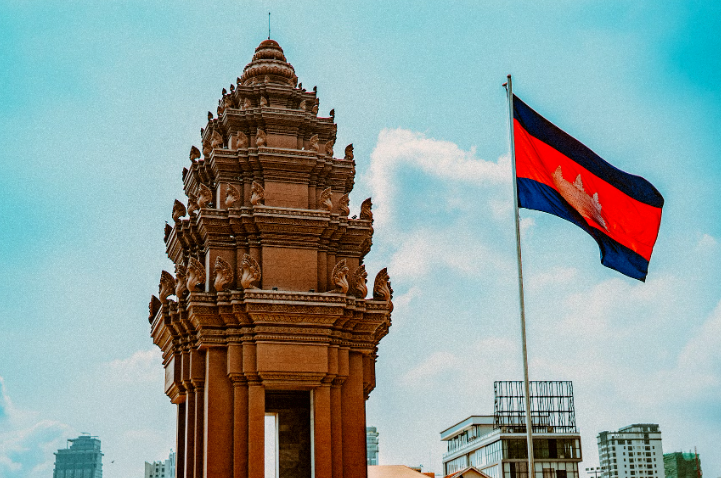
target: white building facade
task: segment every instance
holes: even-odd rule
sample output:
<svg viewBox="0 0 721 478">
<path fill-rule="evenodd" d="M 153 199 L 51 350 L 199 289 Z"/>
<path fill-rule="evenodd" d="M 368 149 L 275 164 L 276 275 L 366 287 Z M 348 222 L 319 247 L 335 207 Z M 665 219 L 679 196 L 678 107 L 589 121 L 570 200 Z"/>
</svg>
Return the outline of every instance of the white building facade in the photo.
<svg viewBox="0 0 721 478">
<path fill-rule="evenodd" d="M 581 437 L 576 427 L 571 382 L 531 382 L 531 415 L 533 427 L 535 472 L 529 477 L 524 400 L 521 382 L 496 382 L 494 386 L 496 394 L 494 415 L 477 415 L 471 416 L 441 432 L 441 440 L 447 442 L 447 451 L 443 456 L 443 475 L 446 476 L 469 467 L 473 467 L 493 478 L 579 478 L 579 464 L 582 460 Z"/>
<path fill-rule="evenodd" d="M 175 452 L 171 452 L 168 459 L 161 461 L 156 461 L 152 463 L 145 462 L 145 478 L 175 478 L 176 474 L 175 466 L 176 458 Z"/>
<path fill-rule="evenodd" d="M 600 432 L 597 438 L 599 457 L 601 468 L 601 478 L 665 478 L 661 432 L 658 424 L 633 424 L 614 432 L 608 431 Z"/>
</svg>

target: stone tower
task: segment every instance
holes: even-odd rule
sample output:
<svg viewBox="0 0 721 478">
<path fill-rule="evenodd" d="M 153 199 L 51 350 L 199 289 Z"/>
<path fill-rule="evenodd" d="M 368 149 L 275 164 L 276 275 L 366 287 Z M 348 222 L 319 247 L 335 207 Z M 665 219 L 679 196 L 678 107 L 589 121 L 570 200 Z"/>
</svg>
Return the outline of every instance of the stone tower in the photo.
<svg viewBox="0 0 721 478">
<path fill-rule="evenodd" d="M 369 299 L 363 258 L 370 251 L 373 228 L 370 198 L 361 204 L 358 218 L 349 218 L 349 194 L 354 184 L 355 167 L 352 144 L 345 148 L 344 158 L 333 158 L 336 127 L 333 116 L 319 118 L 317 92 L 304 90 L 278 43 L 267 39 L 259 45 L 241 77 L 222 94 L 216 114 L 209 112 L 207 125 L 201 130 L 202 148 L 191 147 L 191 166 L 182 173 L 188 205 L 176 200 L 172 213 L 173 226 L 165 225 L 166 252 L 175 265 L 175 275 L 162 271 L 158 297 L 153 296 L 150 305 L 151 336 L 163 353 L 166 393 L 177 407 L 177 477 L 264 477 L 265 419 L 269 413 L 275 422 L 276 466 L 280 477 L 357 478 L 366 476 L 365 401 L 375 385 L 376 346 L 389 329 L 392 291 L 385 268 L 377 274 Z"/>
</svg>

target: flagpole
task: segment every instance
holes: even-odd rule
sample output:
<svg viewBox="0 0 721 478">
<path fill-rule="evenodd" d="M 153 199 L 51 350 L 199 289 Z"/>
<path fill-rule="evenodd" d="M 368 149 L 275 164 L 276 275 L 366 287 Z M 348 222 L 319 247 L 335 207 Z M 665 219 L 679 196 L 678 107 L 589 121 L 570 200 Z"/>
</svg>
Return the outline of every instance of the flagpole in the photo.
<svg viewBox="0 0 721 478">
<path fill-rule="evenodd" d="M 511 165 L 512 163 L 512 175 L 514 206 L 514 212 L 517 256 L 518 278 L 520 310 L 522 346 L 525 399 L 525 413 L 527 437 L 528 465 L 528 478 L 535 478 L 533 444 L 530 391 L 528 372 L 524 297 L 522 263 L 520 235 L 518 195 L 516 173 L 516 165 L 514 135 L 514 116 L 512 82 L 512 76 L 509 74 L 505 85 L 507 90 L 509 110 Z"/>
</svg>

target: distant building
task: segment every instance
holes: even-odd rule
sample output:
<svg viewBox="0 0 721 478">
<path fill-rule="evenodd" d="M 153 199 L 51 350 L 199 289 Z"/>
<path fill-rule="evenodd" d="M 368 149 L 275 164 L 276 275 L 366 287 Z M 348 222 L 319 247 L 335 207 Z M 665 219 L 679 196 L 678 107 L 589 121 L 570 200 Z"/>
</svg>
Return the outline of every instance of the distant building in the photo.
<svg viewBox="0 0 721 478">
<path fill-rule="evenodd" d="M 152 463 L 145 462 L 145 473 L 144 478 L 175 478 L 176 474 L 176 452 L 171 452 L 168 459 L 164 461 L 156 461 Z"/>
<path fill-rule="evenodd" d="M 376 427 L 366 427 L 366 438 L 367 460 L 367 466 L 373 466 L 378 465 L 379 439 L 379 434 L 377 431 Z"/>
<path fill-rule="evenodd" d="M 55 454 L 55 466 L 53 474 L 53 478 L 102 478 L 102 464 L 101 441 L 96 437 L 85 435 L 81 435 L 80 437 L 67 440 L 70 445 L 67 449 L 59 449 Z"/>
<path fill-rule="evenodd" d="M 661 433 L 658 424 L 633 424 L 614 432 L 608 431 L 601 432 L 597 437 L 599 457 L 601 468 L 601 478 L 665 478 Z"/>
<path fill-rule="evenodd" d="M 495 397 L 494 414 L 471 416 L 441 432 L 441 440 L 448 442 L 447 452 L 443 456 L 443 475 L 448 476 L 471 467 L 492 478 L 528 478 L 524 387 L 522 382 L 505 382 L 494 383 Z M 579 478 L 578 465 L 582 459 L 580 435 L 576 426 L 572 383 L 567 381 L 544 382 L 530 382 L 531 412 L 534 438 L 535 478 Z"/>
<path fill-rule="evenodd" d="M 700 459 L 696 453 L 673 452 L 673 453 L 663 454 L 663 461 L 665 474 L 666 478 L 702 478 Z"/>
</svg>

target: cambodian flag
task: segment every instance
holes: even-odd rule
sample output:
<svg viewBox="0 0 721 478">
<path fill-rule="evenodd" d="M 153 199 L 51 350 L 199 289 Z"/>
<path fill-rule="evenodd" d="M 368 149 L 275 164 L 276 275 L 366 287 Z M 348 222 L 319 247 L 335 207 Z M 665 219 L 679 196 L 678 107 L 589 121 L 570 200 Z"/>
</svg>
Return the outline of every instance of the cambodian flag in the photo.
<svg viewBox="0 0 721 478">
<path fill-rule="evenodd" d="M 626 173 L 609 164 L 588 148 L 541 116 L 514 95 L 513 102 L 513 123 L 517 186 L 519 207 L 543 211 L 563 218 L 579 226 L 594 238 L 599 245 L 602 264 L 638 280 L 645 281 L 649 262 L 659 230 L 664 200 L 658 190 L 644 178 Z"/>
</svg>

